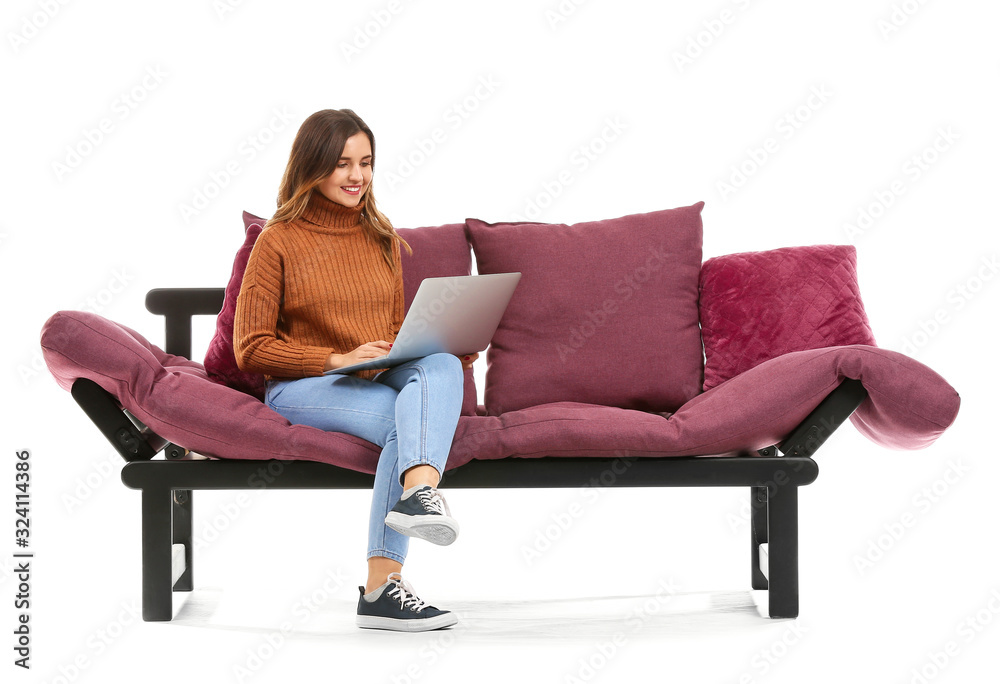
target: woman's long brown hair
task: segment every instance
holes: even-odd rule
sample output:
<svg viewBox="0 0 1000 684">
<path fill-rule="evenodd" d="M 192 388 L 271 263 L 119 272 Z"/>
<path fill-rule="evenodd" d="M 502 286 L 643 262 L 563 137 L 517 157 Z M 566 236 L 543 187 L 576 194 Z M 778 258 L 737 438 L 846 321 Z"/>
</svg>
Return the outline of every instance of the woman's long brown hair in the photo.
<svg viewBox="0 0 1000 684">
<path fill-rule="evenodd" d="M 371 164 L 374 171 L 375 157 L 375 139 L 370 129 L 358 115 L 349 109 L 336 110 L 321 110 L 311 115 L 304 121 L 296 135 L 279 189 L 276 214 L 265 225 L 294 220 L 302 215 L 316 187 L 333 173 L 344 149 L 347 139 L 363 131 L 369 139 L 372 152 Z M 388 218 L 378 210 L 372 188 L 370 183 L 362 199 L 365 203 L 361 216 L 361 222 L 364 228 L 380 247 L 387 263 L 395 271 L 397 266 L 393 253 L 397 244 L 412 252 L 408 244 L 397 234 Z"/>
</svg>

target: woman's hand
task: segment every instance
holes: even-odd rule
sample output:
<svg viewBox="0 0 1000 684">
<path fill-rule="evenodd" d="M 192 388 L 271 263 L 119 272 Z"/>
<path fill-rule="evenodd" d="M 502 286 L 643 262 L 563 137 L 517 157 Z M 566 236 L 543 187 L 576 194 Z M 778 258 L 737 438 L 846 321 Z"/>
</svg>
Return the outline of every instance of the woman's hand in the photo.
<svg viewBox="0 0 1000 684">
<path fill-rule="evenodd" d="M 472 367 L 474 362 L 479 358 L 479 352 L 471 355 L 467 355 L 459 357 L 462 362 L 463 369 L 468 369 Z"/>
<path fill-rule="evenodd" d="M 332 370 L 387 355 L 392 345 L 384 340 L 377 341 L 363 344 L 347 354 L 331 354 L 327 359 L 324 365 L 324 371 Z"/>
</svg>

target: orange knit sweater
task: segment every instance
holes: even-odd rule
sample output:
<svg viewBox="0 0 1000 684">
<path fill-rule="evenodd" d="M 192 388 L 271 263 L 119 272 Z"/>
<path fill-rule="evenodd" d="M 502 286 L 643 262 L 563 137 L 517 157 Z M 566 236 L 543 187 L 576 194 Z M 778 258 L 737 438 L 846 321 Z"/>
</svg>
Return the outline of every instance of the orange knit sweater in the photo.
<svg viewBox="0 0 1000 684">
<path fill-rule="evenodd" d="M 245 371 L 262 373 L 270 377 L 293 378 L 322 375 L 325 361 L 331 353 L 344 354 L 365 343 L 380 340 L 393 342 L 402 323 L 404 308 L 403 284 L 398 245 L 394 251 L 396 273 L 387 264 L 377 243 L 368 236 L 360 222 L 364 201 L 353 209 L 333 202 L 315 190 L 303 215 L 294 221 L 269 225 L 259 236 L 249 258 L 237 303 L 234 325 L 234 347 L 238 366 Z M 357 372 L 358 377 L 372 378 L 378 371 Z"/>
</svg>

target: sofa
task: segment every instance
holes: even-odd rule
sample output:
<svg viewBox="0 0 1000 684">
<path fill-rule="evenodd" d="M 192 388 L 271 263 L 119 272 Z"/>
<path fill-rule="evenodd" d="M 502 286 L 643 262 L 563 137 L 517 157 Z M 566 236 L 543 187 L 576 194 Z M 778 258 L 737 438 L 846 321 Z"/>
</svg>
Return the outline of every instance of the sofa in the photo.
<svg viewBox="0 0 1000 684">
<path fill-rule="evenodd" d="M 576 224 L 465 222 L 398 230 L 413 250 L 402 254 L 406 308 L 423 277 L 464 275 L 477 273 L 522 272 L 521 280 L 488 350 L 482 405 L 471 369 L 466 371 L 465 399 L 442 487 L 748 486 L 751 499 L 751 586 L 767 590 L 770 617 L 798 616 L 797 491 L 819 474 L 813 455 L 836 428 L 848 420 L 872 442 L 894 449 L 921 449 L 933 443 L 955 420 L 961 399 L 945 379 L 920 362 L 876 344 L 858 289 L 855 248 L 843 245 L 811 245 L 702 258 L 702 202 L 689 206 Z M 192 495 L 197 489 L 370 488 L 379 450 L 363 439 L 290 423 L 262 403 L 263 378 L 238 370 L 232 351 L 233 314 L 245 264 L 265 219 L 243 212 L 243 237 L 227 287 L 151 290 L 146 308 L 165 317 L 166 339 L 162 349 L 137 332 L 93 313 L 61 310 L 49 318 L 41 333 L 42 354 L 55 381 L 72 395 L 125 460 L 123 483 L 142 492 L 143 619 L 171 620 L 173 592 L 193 589 Z M 194 315 L 216 315 L 216 330 L 203 362 L 191 359 L 191 320 Z"/>
</svg>

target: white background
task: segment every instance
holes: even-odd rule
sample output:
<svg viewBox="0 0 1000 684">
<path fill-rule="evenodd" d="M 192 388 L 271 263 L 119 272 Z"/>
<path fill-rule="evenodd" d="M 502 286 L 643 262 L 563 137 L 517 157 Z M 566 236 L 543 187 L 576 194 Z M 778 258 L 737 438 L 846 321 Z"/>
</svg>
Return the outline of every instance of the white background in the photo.
<svg viewBox="0 0 1000 684">
<path fill-rule="evenodd" d="M 998 101 L 997 5 L 983 0 L 809 3 L 780 0 L 693 3 L 620 1 L 394 2 L 70 2 L 10 0 L 3 9 L 0 257 L 2 261 L 5 377 L 3 438 L 6 553 L 0 562 L 2 680 L 14 682 L 224 681 L 628 681 L 638 677 L 701 682 L 975 681 L 998 667 L 1000 560 L 996 544 L 996 364 L 998 243 L 995 213 Z M 361 632 L 352 626 L 356 586 L 363 581 L 367 492 L 203 493 L 196 503 L 196 588 L 174 623 L 141 623 L 131 616 L 140 599 L 139 496 L 117 480 L 121 462 L 41 364 L 37 332 L 55 310 L 91 308 L 162 343 L 162 323 L 143 309 L 144 292 L 156 286 L 224 286 L 242 236 L 241 210 L 269 217 L 294 131 L 313 110 L 345 107 L 355 109 L 377 134 L 376 186 L 381 206 L 397 227 L 520 218 L 571 223 L 705 202 L 705 256 L 806 244 L 855 244 L 865 304 L 879 345 L 910 354 L 942 374 L 963 396 L 960 417 L 936 444 L 920 452 L 896 452 L 873 446 L 848 425 L 817 456 L 822 476 L 801 494 L 801 617 L 771 622 L 751 612 L 744 490 L 605 491 L 595 502 L 581 491 L 451 491 L 448 499 L 464 530 L 452 548 L 413 544 L 406 572 L 422 597 L 465 616 L 458 630 L 420 635 Z M 13 667 L 14 453 L 30 448 L 32 468 L 32 670 Z M 195 358 L 201 358 L 214 322 L 200 320 Z M 583 510 L 564 530 L 555 523 L 570 510 Z M 550 545 L 531 563 L 523 551 Z"/>
</svg>

